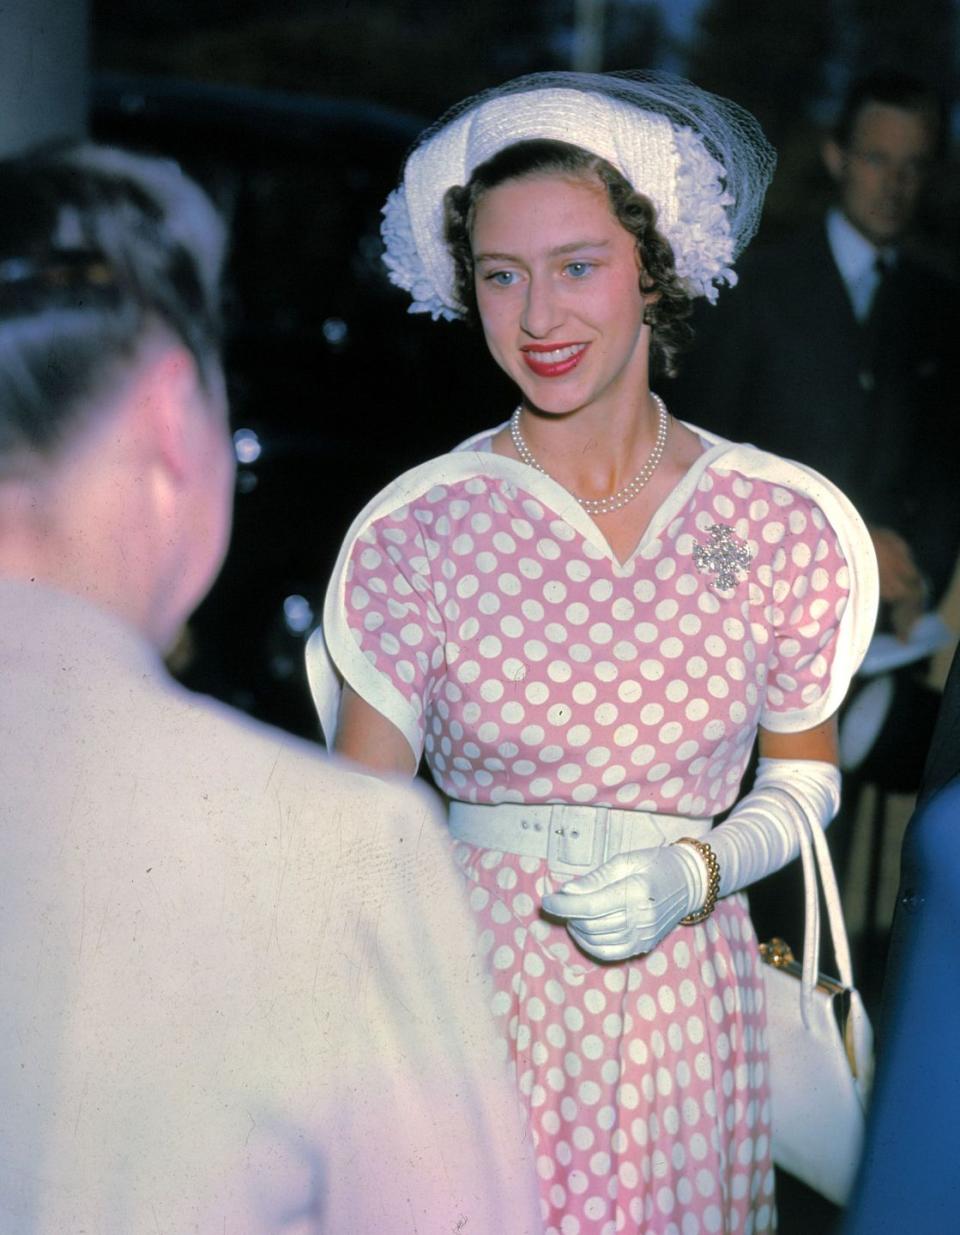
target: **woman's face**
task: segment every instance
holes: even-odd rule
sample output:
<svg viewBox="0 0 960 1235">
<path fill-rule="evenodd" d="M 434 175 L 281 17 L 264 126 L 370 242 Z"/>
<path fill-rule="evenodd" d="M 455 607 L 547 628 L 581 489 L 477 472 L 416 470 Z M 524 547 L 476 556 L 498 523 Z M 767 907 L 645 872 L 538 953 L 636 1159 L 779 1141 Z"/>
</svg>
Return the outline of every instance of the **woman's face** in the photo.
<svg viewBox="0 0 960 1235">
<path fill-rule="evenodd" d="M 642 323 L 646 300 L 639 286 L 640 268 L 634 240 L 612 213 L 605 188 L 599 181 L 555 175 L 534 175 L 505 182 L 483 194 L 476 206 L 472 236 L 477 302 L 487 344 L 496 362 L 518 384 L 527 403 L 543 412 L 566 413 L 597 403 L 612 405 L 622 396 L 634 401 L 647 385 L 650 330 Z"/>
</svg>

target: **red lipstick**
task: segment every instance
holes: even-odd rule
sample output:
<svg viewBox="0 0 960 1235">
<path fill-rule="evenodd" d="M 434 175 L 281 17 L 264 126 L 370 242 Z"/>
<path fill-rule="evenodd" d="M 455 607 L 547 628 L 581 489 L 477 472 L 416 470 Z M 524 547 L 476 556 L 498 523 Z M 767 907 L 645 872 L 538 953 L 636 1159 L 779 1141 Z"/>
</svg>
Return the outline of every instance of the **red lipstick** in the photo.
<svg viewBox="0 0 960 1235">
<path fill-rule="evenodd" d="M 585 354 L 589 343 L 561 343 L 559 344 L 528 344 L 520 349 L 526 364 L 535 375 L 542 377 L 549 378 L 562 376 L 577 367 Z"/>
</svg>

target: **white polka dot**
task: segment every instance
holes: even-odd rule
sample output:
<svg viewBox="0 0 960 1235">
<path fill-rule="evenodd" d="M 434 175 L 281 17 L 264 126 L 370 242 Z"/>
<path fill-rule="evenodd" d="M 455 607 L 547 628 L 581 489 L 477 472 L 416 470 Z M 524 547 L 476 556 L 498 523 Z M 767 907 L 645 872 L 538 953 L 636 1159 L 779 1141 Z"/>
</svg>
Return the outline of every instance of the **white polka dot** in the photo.
<svg viewBox="0 0 960 1235">
<path fill-rule="evenodd" d="M 579 1087 L 578 1094 L 581 1101 L 586 1105 L 591 1106 L 595 1105 L 600 1101 L 602 1094 L 600 1087 L 597 1083 L 590 1081 L 584 1081 Z"/>
<path fill-rule="evenodd" d="M 711 696 L 719 699 L 726 698 L 729 693 L 729 686 L 726 680 L 718 675 L 712 675 L 708 680 L 707 685 L 707 689 Z"/>
<path fill-rule="evenodd" d="M 489 659 L 499 656 L 502 650 L 502 644 L 499 638 L 493 635 L 489 635 L 481 639 L 478 645 L 478 651 L 482 657 Z"/>
<path fill-rule="evenodd" d="M 600 1059 L 604 1052 L 605 1048 L 602 1039 L 598 1036 L 594 1034 L 588 1034 L 583 1039 L 581 1043 L 581 1050 L 584 1056 L 590 1060 L 596 1060 Z"/>
<path fill-rule="evenodd" d="M 689 690 L 687 683 L 681 679 L 676 679 L 669 682 L 665 691 L 667 699 L 673 703 L 683 702 L 687 697 Z"/>
<path fill-rule="evenodd" d="M 514 951 L 509 947 L 505 945 L 497 948 L 493 955 L 492 962 L 495 968 L 499 970 L 504 970 L 512 967 L 514 960 Z"/>
<path fill-rule="evenodd" d="M 566 607 L 565 613 L 566 618 L 572 625 L 577 626 L 583 625 L 589 620 L 590 612 L 587 606 L 581 602 L 575 602 Z"/>
<path fill-rule="evenodd" d="M 613 636 L 613 631 L 611 626 L 607 623 L 595 623 L 589 628 L 588 635 L 592 643 L 599 645 L 604 645 L 610 642 Z"/>
<path fill-rule="evenodd" d="M 505 691 L 502 682 L 492 679 L 485 680 L 480 688 L 480 694 L 485 702 L 493 703 L 499 701 Z"/>
<path fill-rule="evenodd" d="M 624 703 L 630 704 L 635 702 L 641 698 L 643 691 L 642 685 L 638 682 L 629 678 L 620 684 L 617 691 L 618 698 Z"/>
<path fill-rule="evenodd" d="M 528 702 L 533 705 L 539 705 L 545 703 L 548 699 L 550 694 L 549 689 L 543 682 L 531 682 L 525 688 L 524 695 Z"/>
<path fill-rule="evenodd" d="M 572 675 L 572 671 L 570 665 L 566 662 L 558 660 L 554 660 L 548 665 L 547 672 L 548 677 L 553 681 L 557 683 L 564 683 L 568 681 Z"/>
</svg>

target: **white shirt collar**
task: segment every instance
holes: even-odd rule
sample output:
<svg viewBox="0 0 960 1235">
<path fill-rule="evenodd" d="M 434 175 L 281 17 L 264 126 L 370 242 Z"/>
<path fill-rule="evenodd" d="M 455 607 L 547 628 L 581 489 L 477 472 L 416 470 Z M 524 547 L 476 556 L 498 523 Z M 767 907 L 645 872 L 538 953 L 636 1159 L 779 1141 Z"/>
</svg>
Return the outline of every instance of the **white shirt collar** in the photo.
<svg viewBox="0 0 960 1235">
<path fill-rule="evenodd" d="M 826 229 L 828 242 L 832 255 L 843 280 L 858 318 L 865 318 L 877 281 L 876 262 L 879 255 L 891 266 L 896 263 L 897 253 L 895 248 L 888 246 L 881 249 L 874 245 L 853 226 L 839 208 L 833 207 L 827 212 Z"/>
</svg>

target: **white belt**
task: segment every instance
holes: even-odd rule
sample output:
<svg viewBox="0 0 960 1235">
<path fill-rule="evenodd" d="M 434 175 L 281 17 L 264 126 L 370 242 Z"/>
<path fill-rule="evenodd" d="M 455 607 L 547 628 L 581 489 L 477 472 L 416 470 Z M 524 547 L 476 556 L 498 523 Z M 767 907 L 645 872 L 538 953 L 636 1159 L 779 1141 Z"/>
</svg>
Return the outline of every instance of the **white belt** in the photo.
<svg viewBox="0 0 960 1235">
<path fill-rule="evenodd" d="M 662 846 L 688 836 L 698 839 L 708 833 L 712 825 L 712 818 L 697 818 L 574 804 L 474 804 L 452 799 L 449 804 L 450 829 L 453 837 L 479 847 L 547 860 L 551 869 L 573 874 L 585 874 L 617 854 L 636 849 Z"/>
</svg>

